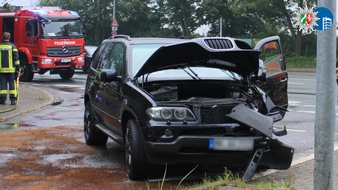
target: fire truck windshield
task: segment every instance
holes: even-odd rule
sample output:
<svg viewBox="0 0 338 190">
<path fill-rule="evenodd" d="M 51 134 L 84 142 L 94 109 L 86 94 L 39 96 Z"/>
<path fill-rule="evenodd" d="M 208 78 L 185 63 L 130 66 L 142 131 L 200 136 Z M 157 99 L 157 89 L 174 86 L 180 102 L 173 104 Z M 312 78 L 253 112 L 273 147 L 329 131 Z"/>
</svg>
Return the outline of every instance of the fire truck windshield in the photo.
<svg viewBox="0 0 338 190">
<path fill-rule="evenodd" d="M 83 33 L 82 30 L 82 26 L 80 20 L 53 20 L 49 23 L 43 23 L 42 26 L 42 37 L 45 38 L 52 38 L 59 37 L 57 38 L 63 37 L 61 38 L 74 37 L 82 37 Z"/>
</svg>

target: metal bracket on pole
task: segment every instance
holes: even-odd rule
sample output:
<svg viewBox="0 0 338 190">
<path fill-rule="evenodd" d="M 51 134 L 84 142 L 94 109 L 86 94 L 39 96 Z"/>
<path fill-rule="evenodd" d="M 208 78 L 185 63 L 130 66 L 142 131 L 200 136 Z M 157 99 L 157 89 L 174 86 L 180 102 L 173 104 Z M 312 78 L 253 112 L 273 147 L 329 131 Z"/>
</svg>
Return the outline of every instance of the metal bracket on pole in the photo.
<svg viewBox="0 0 338 190">
<path fill-rule="evenodd" d="M 264 149 L 262 148 L 256 150 L 252 158 L 243 175 L 242 179 L 246 181 L 250 181 L 255 173 L 258 165 L 263 155 L 264 151 Z"/>
</svg>

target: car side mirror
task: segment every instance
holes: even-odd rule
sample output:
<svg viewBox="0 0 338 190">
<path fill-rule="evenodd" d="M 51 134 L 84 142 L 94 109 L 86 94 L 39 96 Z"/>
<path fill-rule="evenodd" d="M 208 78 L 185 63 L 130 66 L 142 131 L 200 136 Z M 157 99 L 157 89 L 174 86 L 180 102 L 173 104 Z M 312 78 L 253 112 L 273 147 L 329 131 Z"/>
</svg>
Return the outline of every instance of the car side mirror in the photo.
<svg viewBox="0 0 338 190">
<path fill-rule="evenodd" d="M 251 81 L 255 82 L 255 81 L 259 80 L 257 81 L 261 81 L 265 82 L 266 80 L 266 71 L 264 69 L 264 63 L 260 58 L 259 60 L 259 67 L 257 75 L 258 76 L 254 75 L 252 76 Z"/>
<path fill-rule="evenodd" d="M 262 81 L 265 82 L 266 80 L 266 72 L 264 71 L 260 74 L 262 75 L 257 76 L 256 80 Z"/>
<path fill-rule="evenodd" d="M 100 81 L 105 82 L 111 82 L 118 79 L 118 74 L 115 70 L 107 69 L 102 69 L 100 75 Z"/>
</svg>

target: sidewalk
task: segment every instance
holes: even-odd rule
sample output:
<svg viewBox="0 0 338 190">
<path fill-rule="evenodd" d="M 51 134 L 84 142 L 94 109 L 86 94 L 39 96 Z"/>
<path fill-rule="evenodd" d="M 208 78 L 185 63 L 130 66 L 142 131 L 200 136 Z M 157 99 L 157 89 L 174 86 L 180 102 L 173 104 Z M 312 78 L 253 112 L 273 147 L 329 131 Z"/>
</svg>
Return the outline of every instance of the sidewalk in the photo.
<svg viewBox="0 0 338 190">
<path fill-rule="evenodd" d="M 292 186 L 295 190 L 314 189 L 314 154 L 308 156 L 298 160 L 293 160 L 291 167 L 287 170 L 269 170 L 260 174 L 255 174 L 253 181 L 260 181 L 264 180 L 281 182 L 292 182 Z M 338 151 L 335 147 L 334 156 L 334 161 L 333 165 L 334 169 L 333 180 L 333 189 L 338 189 Z"/>
<path fill-rule="evenodd" d="M 10 102 L 7 98 L 6 105 L 1 105 L 0 103 L 0 122 L 3 122 L 11 118 L 31 111 L 35 111 L 40 109 L 48 105 L 61 103 L 62 101 L 60 98 L 56 97 L 49 93 L 44 90 L 28 85 L 29 84 L 20 83 L 19 92 L 19 98 L 17 102 L 17 105 L 15 106 L 10 105 Z M 7 110 L 12 110 L 10 111 L 5 111 Z"/>
<path fill-rule="evenodd" d="M 255 174 L 253 181 L 258 181 L 267 180 L 271 181 L 275 180 L 279 182 L 292 182 L 292 187 L 297 190 L 309 189 L 313 189 L 314 156 L 313 154 L 299 160 L 293 160 L 292 166 L 287 170 L 268 170 L 267 172 L 259 173 Z M 3 122 L 13 117 L 32 111 L 36 111 L 44 107 L 49 105 L 53 105 L 61 103 L 63 101 L 58 97 L 53 95 L 49 92 L 32 86 L 26 83 L 20 83 L 19 95 L 19 99 L 18 104 L 15 109 L 11 111 L 3 113 L 0 113 L 0 122 Z M 333 189 L 338 189 L 338 150 L 335 148 L 334 157 L 334 180 Z M 11 101 L 7 100 L 6 105 L 0 105 L 0 111 L 10 109 L 15 107 L 10 105 L 9 105 Z"/>
</svg>

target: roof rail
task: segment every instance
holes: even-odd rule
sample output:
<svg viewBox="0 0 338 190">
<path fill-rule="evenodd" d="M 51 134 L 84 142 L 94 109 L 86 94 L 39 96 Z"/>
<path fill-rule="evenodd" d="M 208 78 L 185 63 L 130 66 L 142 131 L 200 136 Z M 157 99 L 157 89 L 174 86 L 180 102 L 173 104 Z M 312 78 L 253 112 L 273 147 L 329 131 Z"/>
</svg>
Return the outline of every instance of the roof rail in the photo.
<svg viewBox="0 0 338 190">
<path fill-rule="evenodd" d="M 123 38 L 127 39 L 129 42 L 131 40 L 130 36 L 126 35 L 113 35 L 115 36 L 111 36 L 109 39 Z"/>
</svg>

